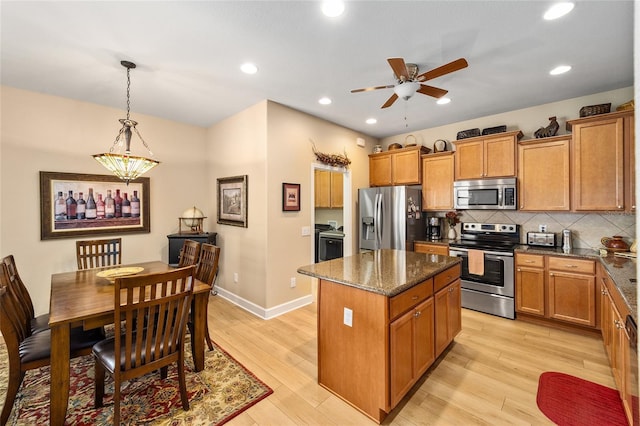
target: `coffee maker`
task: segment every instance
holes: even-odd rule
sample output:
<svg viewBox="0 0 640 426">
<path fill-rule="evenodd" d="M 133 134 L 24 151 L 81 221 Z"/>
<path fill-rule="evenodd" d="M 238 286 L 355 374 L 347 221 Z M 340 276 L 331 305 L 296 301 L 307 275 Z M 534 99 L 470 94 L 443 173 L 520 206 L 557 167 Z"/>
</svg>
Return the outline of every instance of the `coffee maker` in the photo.
<svg viewBox="0 0 640 426">
<path fill-rule="evenodd" d="M 441 227 L 442 222 L 442 218 L 438 217 L 427 217 L 427 237 L 431 240 L 440 240 L 442 237 Z"/>
</svg>

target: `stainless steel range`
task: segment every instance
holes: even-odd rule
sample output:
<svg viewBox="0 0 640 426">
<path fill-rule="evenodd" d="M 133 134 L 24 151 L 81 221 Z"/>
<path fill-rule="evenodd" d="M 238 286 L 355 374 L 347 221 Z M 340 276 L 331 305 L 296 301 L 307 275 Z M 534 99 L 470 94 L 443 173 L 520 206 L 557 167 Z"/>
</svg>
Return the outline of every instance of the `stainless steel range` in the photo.
<svg viewBox="0 0 640 426">
<path fill-rule="evenodd" d="M 460 240 L 450 244 L 450 256 L 462 257 L 461 285 L 462 289 L 462 306 L 471 309 L 511 319 L 515 319 L 514 284 L 514 249 L 520 242 L 520 226 L 515 224 L 500 224 L 462 223 Z"/>
</svg>

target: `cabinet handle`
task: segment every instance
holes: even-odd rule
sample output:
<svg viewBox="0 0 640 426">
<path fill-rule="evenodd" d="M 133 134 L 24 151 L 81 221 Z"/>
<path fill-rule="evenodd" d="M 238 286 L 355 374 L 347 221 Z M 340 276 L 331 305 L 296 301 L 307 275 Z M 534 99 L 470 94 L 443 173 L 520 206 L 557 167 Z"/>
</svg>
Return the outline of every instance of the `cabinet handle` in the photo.
<svg viewBox="0 0 640 426">
<path fill-rule="evenodd" d="M 412 296 L 412 300 L 417 300 L 418 298 L 418 296 Z"/>
<path fill-rule="evenodd" d="M 521 269 L 519 268 L 516 269 L 518 270 L 516 271 L 521 272 Z"/>
<path fill-rule="evenodd" d="M 523 209 L 524 207 L 524 205 L 522 205 L 521 204 L 520 209 Z"/>
<path fill-rule="evenodd" d="M 552 272 L 548 275 L 553 276 L 554 276 L 554 273 Z"/>
<path fill-rule="evenodd" d="M 618 209 L 623 209 L 623 206 L 619 206 L 621 205 L 617 206 Z"/>
<path fill-rule="evenodd" d="M 416 318 L 420 316 L 421 316 L 421 311 L 417 311 L 414 313 L 414 317 L 416 317 Z"/>
<path fill-rule="evenodd" d="M 530 260 L 525 260 L 525 263 L 534 263 L 534 261 Z"/>
<path fill-rule="evenodd" d="M 575 265 L 568 264 L 566 265 L 565 266 L 565 267 L 570 268 L 576 268 L 579 266 Z"/>
</svg>

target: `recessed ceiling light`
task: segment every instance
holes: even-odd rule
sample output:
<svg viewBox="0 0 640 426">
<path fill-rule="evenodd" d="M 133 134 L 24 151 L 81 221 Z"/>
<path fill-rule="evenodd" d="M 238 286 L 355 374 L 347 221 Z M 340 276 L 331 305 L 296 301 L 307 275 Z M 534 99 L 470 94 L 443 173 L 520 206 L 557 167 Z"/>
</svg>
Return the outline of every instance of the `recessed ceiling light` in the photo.
<svg viewBox="0 0 640 426">
<path fill-rule="evenodd" d="M 544 15 L 544 20 L 553 20 L 561 17 L 569 13 L 574 7 L 574 3 L 570 2 L 562 2 L 554 5 L 547 10 Z"/>
<path fill-rule="evenodd" d="M 549 72 L 550 75 L 557 75 L 565 73 L 571 70 L 571 66 L 565 65 L 561 65 L 556 67 Z"/>
<path fill-rule="evenodd" d="M 258 69 L 253 63 L 246 63 L 240 66 L 241 70 L 241 71 L 247 74 L 253 74 L 257 73 Z"/>
<path fill-rule="evenodd" d="M 442 97 L 438 99 L 436 103 L 440 105 L 442 105 L 447 104 L 451 102 L 451 99 L 450 99 L 446 97 Z"/>
<path fill-rule="evenodd" d="M 366 123 L 369 124 L 375 124 L 377 123 L 377 119 L 373 118 L 370 118 L 366 120 Z"/>
<path fill-rule="evenodd" d="M 325 0 L 322 4 L 322 10 L 325 15 L 329 17 L 336 17 L 341 15 L 344 11 L 345 6 L 343 0 Z"/>
<path fill-rule="evenodd" d="M 332 103 L 332 100 L 330 98 L 326 97 L 321 97 L 318 102 L 323 105 L 328 105 Z"/>
</svg>

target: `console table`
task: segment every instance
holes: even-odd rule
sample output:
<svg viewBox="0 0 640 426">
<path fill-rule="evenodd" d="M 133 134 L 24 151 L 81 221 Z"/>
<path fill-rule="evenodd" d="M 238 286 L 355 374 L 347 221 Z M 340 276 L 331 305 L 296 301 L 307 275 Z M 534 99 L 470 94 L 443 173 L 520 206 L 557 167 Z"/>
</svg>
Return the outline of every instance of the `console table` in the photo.
<svg viewBox="0 0 640 426">
<path fill-rule="evenodd" d="M 207 233 L 191 234 L 173 234 L 167 235 L 169 242 L 169 252 L 168 263 L 172 266 L 178 266 L 180 251 L 183 245 L 184 241 L 188 239 L 200 242 L 201 243 L 216 244 L 217 233 L 213 232 L 211 233 L 205 232 Z"/>
</svg>

